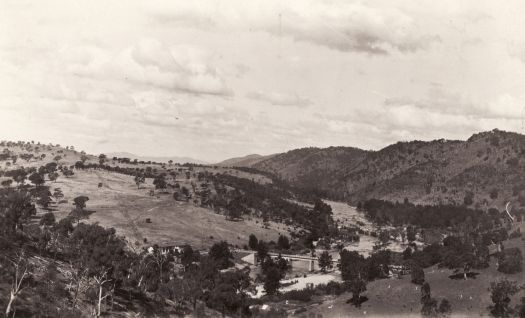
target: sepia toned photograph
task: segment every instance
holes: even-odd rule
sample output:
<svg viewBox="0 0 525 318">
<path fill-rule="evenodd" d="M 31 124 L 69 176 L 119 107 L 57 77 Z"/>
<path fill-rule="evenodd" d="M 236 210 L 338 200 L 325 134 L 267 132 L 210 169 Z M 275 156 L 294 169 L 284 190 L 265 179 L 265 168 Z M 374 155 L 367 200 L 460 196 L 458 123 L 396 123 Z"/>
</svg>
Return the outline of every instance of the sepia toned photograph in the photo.
<svg viewBox="0 0 525 318">
<path fill-rule="evenodd" d="M 525 317 L 525 107 L 525 2 L 514 0 L 285 0 L 0 0 L 0 318 L 78 318 L 101 317 L 130 318 L 316 318 L 377 317 L 382 318 Z"/>
</svg>

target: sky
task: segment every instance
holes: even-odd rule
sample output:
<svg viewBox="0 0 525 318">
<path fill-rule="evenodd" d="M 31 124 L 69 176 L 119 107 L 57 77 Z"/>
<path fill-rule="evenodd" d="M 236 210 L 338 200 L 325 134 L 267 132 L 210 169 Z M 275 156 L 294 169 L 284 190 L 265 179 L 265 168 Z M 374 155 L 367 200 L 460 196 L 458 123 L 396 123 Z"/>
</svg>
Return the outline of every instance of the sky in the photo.
<svg viewBox="0 0 525 318">
<path fill-rule="evenodd" d="M 466 1 L 446 0 L 382 1 L 322 0 L 151 1 L 99 1 L 3 0 L 0 5 L 0 140 L 31 140 L 69 145 L 93 154 L 123 151 L 152 156 L 187 156 L 211 162 L 254 153 L 266 155 L 303 147 L 353 146 L 365 149 L 379 149 L 397 141 L 445 139 L 466 139 L 474 133 L 496 128 L 525 134 L 525 25 L 523 1 Z"/>
</svg>

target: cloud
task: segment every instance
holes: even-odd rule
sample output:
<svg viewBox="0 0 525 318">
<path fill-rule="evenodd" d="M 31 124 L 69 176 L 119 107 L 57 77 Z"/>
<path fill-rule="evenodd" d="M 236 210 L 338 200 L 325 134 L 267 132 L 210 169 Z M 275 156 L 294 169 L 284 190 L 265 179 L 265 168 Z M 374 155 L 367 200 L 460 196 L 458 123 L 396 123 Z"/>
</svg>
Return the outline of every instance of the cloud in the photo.
<svg viewBox="0 0 525 318">
<path fill-rule="evenodd" d="M 251 92 L 246 95 L 248 98 L 269 103 L 273 105 L 284 106 L 293 106 L 302 108 L 307 107 L 313 104 L 311 100 L 301 97 L 296 94 L 287 94 L 283 93 L 271 92 L 267 93 L 258 91 L 259 92 Z"/>
<path fill-rule="evenodd" d="M 137 43 L 116 53 L 89 46 L 82 46 L 63 48 L 61 56 L 67 72 L 71 74 L 102 80 L 112 79 L 116 81 L 139 84 L 148 87 L 154 87 L 168 90 L 200 95 L 203 94 L 225 96 L 231 96 L 233 93 L 226 83 L 225 79 L 217 68 L 213 66 L 211 56 L 201 49 L 187 45 L 174 45 L 168 46 L 155 39 L 142 39 Z"/>
<path fill-rule="evenodd" d="M 395 51 L 406 53 L 413 52 L 428 48 L 432 43 L 441 41 L 440 35 L 422 33 L 422 27 L 415 18 L 399 9 L 392 6 L 386 5 L 375 7 L 367 3 L 343 0 L 329 1 L 318 1 L 298 0 L 296 1 L 266 1 L 248 5 L 240 2 L 227 8 L 221 7 L 218 2 L 212 1 L 207 6 L 199 5 L 189 7 L 178 4 L 169 9 L 165 7 L 149 10 L 153 18 L 158 24 L 168 24 L 174 26 L 192 27 L 212 32 L 219 30 L 231 30 L 248 29 L 266 32 L 278 37 L 286 37 L 344 52 L 354 52 L 375 55 L 386 55 Z"/>
<path fill-rule="evenodd" d="M 427 91 L 426 97 L 422 98 L 399 97 L 389 98 L 384 101 L 384 108 L 388 109 L 401 110 L 407 108 L 413 109 L 413 108 L 432 113 L 439 113 L 445 115 L 449 115 L 468 116 L 473 118 L 486 119 L 522 120 L 523 114 L 523 106 L 521 106 L 517 98 L 507 93 L 503 93 L 492 100 L 480 100 L 468 95 L 446 90 L 438 86 L 435 86 Z"/>
<path fill-rule="evenodd" d="M 417 23 L 413 18 L 399 10 L 384 8 L 374 8 L 362 4 L 342 2 L 321 3 L 315 2 L 309 11 L 305 12 L 298 7 L 282 14 L 282 27 L 270 29 L 274 34 L 283 34 L 291 37 L 298 41 L 306 41 L 340 51 L 351 51 L 376 55 L 384 55 L 396 51 L 405 53 L 412 52 L 427 48 L 432 42 L 441 41 L 438 35 L 419 34 Z"/>
</svg>

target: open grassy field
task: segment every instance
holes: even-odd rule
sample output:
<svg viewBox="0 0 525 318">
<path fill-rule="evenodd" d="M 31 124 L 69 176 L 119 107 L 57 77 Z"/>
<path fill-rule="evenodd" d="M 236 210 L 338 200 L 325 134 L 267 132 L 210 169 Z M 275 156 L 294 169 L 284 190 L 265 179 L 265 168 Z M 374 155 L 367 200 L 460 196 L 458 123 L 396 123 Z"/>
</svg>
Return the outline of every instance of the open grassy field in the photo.
<svg viewBox="0 0 525 318">
<path fill-rule="evenodd" d="M 154 188 L 150 179 L 138 189 L 131 176 L 99 170 L 85 171 L 77 170 L 72 178 L 61 177 L 56 183 L 50 183 L 51 190 L 58 187 L 63 191 L 66 203 L 59 204 L 55 213 L 58 219 L 65 217 L 72 209 L 73 198 L 80 195 L 87 195 L 90 199 L 87 203 L 87 210 L 94 211 L 86 222 L 97 222 L 104 227 L 114 227 L 120 235 L 124 235 L 132 244 L 147 245 L 161 243 L 177 245 L 187 243 L 199 248 L 210 247 L 214 242 L 225 240 L 234 245 L 242 246 L 248 242 L 248 236 L 253 233 L 260 239 L 269 240 L 277 240 L 279 233 L 283 234 L 287 231 L 284 225 L 271 223 L 268 229 L 262 228 L 262 223 L 255 220 L 246 220 L 237 222 L 227 221 L 223 215 L 217 214 L 210 210 L 195 205 L 191 202 L 176 202 L 170 194 L 162 194 L 158 193 L 154 196 L 149 195 L 150 190 Z M 180 179 L 180 183 L 189 187 L 189 181 Z M 147 218 L 151 218 L 151 223 L 146 223 Z M 98 187 L 98 183 L 102 183 L 102 187 Z M 148 243 L 143 243 L 146 238 Z"/>
<path fill-rule="evenodd" d="M 420 308 L 421 287 L 410 282 L 410 275 L 406 275 L 401 279 L 384 279 L 371 282 L 367 285 L 367 291 L 363 294 L 369 298 L 359 309 L 345 302 L 352 297 L 348 292 L 338 297 L 328 297 L 322 305 L 310 307 L 306 316 L 321 314 L 325 317 L 374 317 L 378 316 L 389 317 L 405 317 L 409 316 L 420 317 Z M 480 273 L 475 279 L 461 280 L 454 280 L 449 278 L 453 271 L 435 266 L 425 269 L 425 280 L 430 283 L 432 296 L 439 301 L 445 297 L 451 302 L 453 317 L 489 316 L 487 308 L 491 303 L 490 294 L 490 283 L 506 278 L 512 281 L 516 281 L 520 284 L 525 284 L 525 276 L 524 272 L 510 275 L 501 273 L 496 270 L 495 260 L 493 258 L 490 267 L 482 270 L 473 270 Z M 519 247 L 525 254 L 525 242 L 520 237 L 506 242 L 505 247 Z M 525 297 L 525 289 L 514 296 L 512 304 L 517 305 L 521 297 Z"/>
</svg>

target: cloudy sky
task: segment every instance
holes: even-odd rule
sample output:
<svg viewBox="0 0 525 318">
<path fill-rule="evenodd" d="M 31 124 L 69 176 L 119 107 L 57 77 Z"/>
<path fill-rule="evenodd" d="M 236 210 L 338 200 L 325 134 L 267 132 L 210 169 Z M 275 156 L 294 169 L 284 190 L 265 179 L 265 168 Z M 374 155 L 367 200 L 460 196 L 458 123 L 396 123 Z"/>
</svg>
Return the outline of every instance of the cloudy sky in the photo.
<svg viewBox="0 0 525 318">
<path fill-rule="evenodd" d="M 525 133 L 525 31 L 524 6 L 522 1 L 351 1 L 347 0 L 253 1 L 133 1 L 45 1 L 3 0 L 0 6 L 0 140 L 35 140 L 71 145 L 91 153 L 125 151 L 147 155 L 182 155 L 212 161 L 253 153 L 268 154 L 300 147 L 342 145 L 377 149 L 399 140 L 464 139 L 476 132 L 496 128 Z"/>
</svg>

